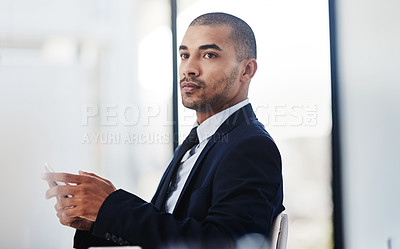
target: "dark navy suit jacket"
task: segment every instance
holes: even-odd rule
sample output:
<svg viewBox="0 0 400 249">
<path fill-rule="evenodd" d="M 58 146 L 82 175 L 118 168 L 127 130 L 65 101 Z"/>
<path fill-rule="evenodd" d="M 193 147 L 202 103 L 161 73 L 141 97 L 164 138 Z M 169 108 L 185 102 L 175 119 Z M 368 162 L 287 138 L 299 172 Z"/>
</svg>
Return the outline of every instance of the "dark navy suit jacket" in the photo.
<svg viewBox="0 0 400 249">
<path fill-rule="evenodd" d="M 166 183 L 165 178 L 173 164 L 174 159 L 166 171 L 150 204 L 135 195 L 122 190 L 118 190 L 107 197 L 99 211 L 97 219 L 90 232 L 76 231 L 74 242 L 74 248 L 86 248 L 90 246 L 109 245 L 140 245 L 143 249 L 162 248 L 183 243 L 191 248 L 233 248 L 235 241 L 242 236 L 255 233 L 267 236 L 272 223 L 275 216 L 284 210 L 283 203 L 283 190 L 281 160 L 280 154 L 273 140 L 256 117 L 250 103 L 233 114 L 222 124 L 201 153 L 192 170 L 172 214 L 164 213 L 156 203 L 160 203 L 160 190 Z"/>
</svg>

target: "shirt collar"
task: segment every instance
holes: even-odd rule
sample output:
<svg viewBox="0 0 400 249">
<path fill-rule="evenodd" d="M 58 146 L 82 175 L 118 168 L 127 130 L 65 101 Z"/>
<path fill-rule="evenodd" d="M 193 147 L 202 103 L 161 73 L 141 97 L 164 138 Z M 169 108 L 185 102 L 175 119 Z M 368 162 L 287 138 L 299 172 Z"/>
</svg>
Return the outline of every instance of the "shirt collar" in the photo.
<svg viewBox="0 0 400 249">
<path fill-rule="evenodd" d="M 196 122 L 194 126 L 194 127 L 198 126 L 197 131 L 198 138 L 200 143 L 202 142 L 214 134 L 224 121 L 235 112 L 246 105 L 249 104 L 249 99 L 246 99 L 210 117 L 204 121 L 199 125 L 197 121 Z"/>
</svg>

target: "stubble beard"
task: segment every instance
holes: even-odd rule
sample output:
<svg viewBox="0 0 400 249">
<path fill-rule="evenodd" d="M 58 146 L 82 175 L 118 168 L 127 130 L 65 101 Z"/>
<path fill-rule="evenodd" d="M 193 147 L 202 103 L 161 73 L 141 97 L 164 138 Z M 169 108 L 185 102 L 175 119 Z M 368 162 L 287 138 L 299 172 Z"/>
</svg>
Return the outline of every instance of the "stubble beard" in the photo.
<svg viewBox="0 0 400 249">
<path fill-rule="evenodd" d="M 230 75 L 226 75 L 220 79 L 216 82 L 215 82 L 214 86 L 217 86 L 226 82 L 225 88 L 219 93 L 212 96 L 206 96 L 203 92 L 203 94 L 199 96 L 200 99 L 196 101 L 186 101 L 182 96 L 182 102 L 185 107 L 196 111 L 197 112 L 201 112 L 216 113 L 226 108 L 227 106 L 227 94 L 232 88 L 237 77 L 239 73 L 239 67 L 235 67 L 232 71 Z M 204 88 L 208 87 L 206 83 L 196 79 L 191 81 L 197 81 Z"/>
</svg>

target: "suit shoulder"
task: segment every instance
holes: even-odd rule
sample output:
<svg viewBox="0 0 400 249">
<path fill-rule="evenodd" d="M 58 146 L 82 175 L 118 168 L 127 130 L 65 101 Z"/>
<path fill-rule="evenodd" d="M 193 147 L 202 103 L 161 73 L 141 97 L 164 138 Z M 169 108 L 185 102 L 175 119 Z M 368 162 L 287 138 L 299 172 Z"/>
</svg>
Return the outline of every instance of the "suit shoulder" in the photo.
<svg viewBox="0 0 400 249">
<path fill-rule="evenodd" d="M 275 141 L 265 128 L 264 125 L 255 118 L 254 119 L 250 119 L 245 121 L 240 124 L 234 129 L 232 130 L 230 136 L 237 136 L 242 140 L 246 141 L 247 140 L 265 140 L 266 143 L 270 143 L 275 144 Z"/>
<path fill-rule="evenodd" d="M 220 152 L 224 154 L 229 157 L 233 154 L 245 154 L 251 157 L 258 155 L 270 156 L 276 158 L 280 160 L 280 153 L 278 148 L 275 142 L 268 132 L 267 132 L 262 124 L 256 120 L 248 123 L 241 124 L 236 127 L 220 139 L 219 143 Z"/>
</svg>

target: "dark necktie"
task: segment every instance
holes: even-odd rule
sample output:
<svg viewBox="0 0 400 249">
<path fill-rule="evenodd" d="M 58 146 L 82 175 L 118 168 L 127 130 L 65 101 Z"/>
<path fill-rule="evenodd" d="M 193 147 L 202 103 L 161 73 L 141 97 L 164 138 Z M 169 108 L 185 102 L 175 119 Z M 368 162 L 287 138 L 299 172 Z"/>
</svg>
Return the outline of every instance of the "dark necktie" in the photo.
<svg viewBox="0 0 400 249">
<path fill-rule="evenodd" d="M 199 143 L 198 137 L 197 134 L 197 127 L 194 127 L 186 138 L 183 142 L 181 146 L 179 147 L 176 158 L 176 162 L 173 168 L 171 168 L 172 172 L 171 180 L 166 184 L 169 184 L 164 198 L 163 205 L 164 210 L 166 210 L 166 204 L 167 200 L 171 197 L 173 192 L 176 191 L 178 182 L 179 182 L 178 171 L 182 158 L 188 150 L 192 149 L 193 147 Z"/>
</svg>

